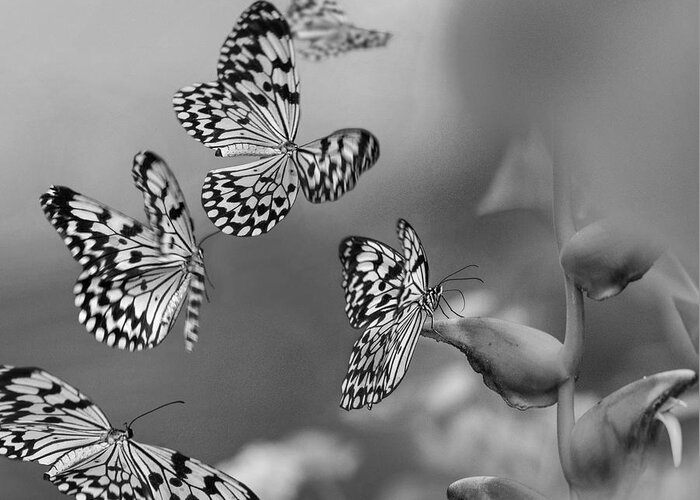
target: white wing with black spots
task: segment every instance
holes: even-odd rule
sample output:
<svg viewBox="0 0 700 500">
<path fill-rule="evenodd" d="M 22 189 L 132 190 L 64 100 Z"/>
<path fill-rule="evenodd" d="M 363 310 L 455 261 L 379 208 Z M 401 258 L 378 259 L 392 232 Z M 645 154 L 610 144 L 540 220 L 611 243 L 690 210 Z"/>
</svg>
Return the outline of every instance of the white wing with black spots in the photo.
<svg viewBox="0 0 700 500">
<path fill-rule="evenodd" d="M 379 144 L 376 138 L 370 133 L 361 129 L 347 129 L 337 131 L 329 136 L 314 141 L 298 148 L 293 155 L 299 174 L 301 187 L 308 200 L 314 203 L 319 203 L 329 201 L 335 201 L 348 191 L 353 189 L 360 175 L 371 167 L 377 160 L 379 156 Z"/>
<path fill-rule="evenodd" d="M 296 170 L 289 167 L 290 159 L 285 155 L 277 155 L 242 165 L 210 171 L 205 179 L 202 191 L 202 204 L 208 217 L 222 232 L 239 236 L 255 236 L 267 232 L 287 215 L 297 197 L 299 181 Z"/>
<path fill-rule="evenodd" d="M 167 448 L 133 442 L 131 429 L 119 430 L 113 428 L 99 408 L 72 386 L 38 368 L 18 368 L 0 365 L 0 453 L 8 458 L 33 461 L 52 466 L 43 476 L 56 485 L 61 493 L 85 500 L 254 500 L 258 498 L 247 486 L 222 472 L 199 461 Z"/>
<path fill-rule="evenodd" d="M 354 50 L 372 48 L 385 46 L 391 37 L 390 33 L 360 28 L 351 23 L 343 11 L 334 0 L 293 0 L 288 12 L 289 21 L 298 52 L 302 57 L 314 61 L 318 61 Z"/>
<path fill-rule="evenodd" d="M 401 293 L 405 270 L 403 257 L 391 247 L 372 239 L 353 236 L 343 240 L 339 247 L 339 256 L 341 261 L 343 278 L 342 285 L 345 293 L 346 305 L 345 309 L 352 328 L 361 328 L 384 323 L 394 315 L 398 305 L 398 300 Z"/>
<path fill-rule="evenodd" d="M 191 349 L 198 330 L 198 309 L 203 294 L 204 272 L 203 256 L 194 238 L 192 221 L 183 196 L 175 177 L 162 159 L 150 152 L 136 154 L 132 171 L 136 186 L 143 192 L 145 208 L 150 227 L 101 203 L 62 186 L 52 186 L 40 199 L 45 214 L 83 269 L 74 289 L 75 303 L 79 310 L 79 320 L 97 340 L 122 349 L 139 350 L 156 346 L 165 338 L 174 324 L 188 294 L 190 298 L 186 323 L 186 348 Z"/>
</svg>

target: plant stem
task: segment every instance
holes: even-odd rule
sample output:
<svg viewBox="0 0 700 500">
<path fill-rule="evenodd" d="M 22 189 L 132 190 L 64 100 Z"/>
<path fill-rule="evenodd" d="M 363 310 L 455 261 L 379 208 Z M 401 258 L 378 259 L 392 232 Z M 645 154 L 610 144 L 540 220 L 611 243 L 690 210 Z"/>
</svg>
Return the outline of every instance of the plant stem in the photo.
<svg viewBox="0 0 700 500">
<path fill-rule="evenodd" d="M 572 473 L 571 468 L 570 443 L 572 430 L 575 423 L 574 404 L 575 380 L 582 353 L 584 325 L 584 310 L 582 293 L 570 277 L 565 276 L 566 314 L 565 336 L 561 354 L 563 363 L 570 377 L 559 387 L 557 410 L 557 433 L 560 461 L 564 475 L 570 486 Z M 571 175 L 566 161 L 562 162 L 553 161 L 553 217 L 555 233 L 560 253 L 563 246 L 575 233 L 576 229 L 573 214 L 571 186 Z M 575 493 L 570 489 L 571 499 L 575 498 Z"/>
</svg>

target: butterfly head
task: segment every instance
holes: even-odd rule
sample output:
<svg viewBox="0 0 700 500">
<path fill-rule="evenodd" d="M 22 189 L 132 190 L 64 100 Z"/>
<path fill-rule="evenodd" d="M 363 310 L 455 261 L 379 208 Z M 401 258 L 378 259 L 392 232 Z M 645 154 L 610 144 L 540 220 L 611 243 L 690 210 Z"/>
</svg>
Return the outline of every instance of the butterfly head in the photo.
<svg viewBox="0 0 700 500">
<path fill-rule="evenodd" d="M 279 145 L 279 149 L 281 153 L 285 155 L 290 154 L 294 152 L 298 149 L 298 146 L 294 143 L 290 141 L 285 141 Z"/>
<path fill-rule="evenodd" d="M 437 309 L 442 298 L 443 292 L 443 288 L 442 284 L 438 284 L 438 285 L 427 290 L 423 297 L 423 308 L 431 313 Z"/>
</svg>

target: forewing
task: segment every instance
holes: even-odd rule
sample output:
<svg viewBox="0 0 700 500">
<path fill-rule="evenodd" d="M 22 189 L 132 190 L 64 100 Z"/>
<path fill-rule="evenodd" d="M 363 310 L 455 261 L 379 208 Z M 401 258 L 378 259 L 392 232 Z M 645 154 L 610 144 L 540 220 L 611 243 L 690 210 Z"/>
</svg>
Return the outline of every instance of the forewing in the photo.
<svg viewBox="0 0 700 500">
<path fill-rule="evenodd" d="M 210 171 L 205 180 L 202 189 L 202 205 L 210 220 L 224 233 L 239 236 L 254 236 L 267 232 L 287 215 L 296 198 L 298 189 L 297 171 L 289 163 L 289 155 L 276 155 L 247 164 Z"/>
<path fill-rule="evenodd" d="M 297 38 L 297 52 L 306 59 L 317 61 L 355 50 L 373 48 L 385 46 L 391 37 L 391 33 L 360 28 L 350 25 L 345 25 L 329 31 L 323 36 L 304 38 Z"/>
<path fill-rule="evenodd" d="M 96 450 L 88 457 L 69 468 L 57 474 L 46 473 L 44 478 L 55 484 L 62 493 L 86 500 L 151 500 L 157 498 L 151 492 L 145 481 L 144 471 L 137 471 L 133 463 L 125 450 L 124 445 L 120 443 L 108 445 L 106 443 L 100 449 Z"/>
<path fill-rule="evenodd" d="M 12 459 L 35 461 L 45 465 L 51 465 L 66 453 L 75 448 L 92 445 L 101 438 L 111 427 L 106 417 L 98 407 L 76 389 L 39 368 L 0 366 L 0 454 Z"/>
<path fill-rule="evenodd" d="M 136 220 L 121 213 L 99 202 L 63 186 L 52 186 L 40 199 L 43 211 L 70 250 L 72 255 L 90 274 L 111 277 L 124 276 L 133 272 L 135 267 L 149 267 L 160 266 L 164 260 L 161 254 L 159 238 L 156 233 Z"/>
<path fill-rule="evenodd" d="M 276 148 L 288 139 L 284 136 L 284 127 L 270 121 L 269 114 L 263 113 L 263 109 L 225 85 L 219 82 L 211 82 L 197 84 L 180 89 L 173 97 L 173 105 L 177 117 L 187 134 L 201 142 L 206 146 L 215 150 L 217 156 L 234 156 L 238 154 L 253 154 L 249 151 L 250 146 L 264 148 Z"/>
<path fill-rule="evenodd" d="M 81 274 L 74 288 L 76 306 L 80 309 L 79 320 L 97 340 L 111 346 L 129 350 L 140 350 L 158 345 L 166 336 L 172 327 L 183 305 L 188 283 L 192 277 L 179 266 L 161 266 L 144 270 L 125 279 L 116 280 L 97 277 L 86 271 Z"/>
<path fill-rule="evenodd" d="M 164 161 L 154 153 L 147 151 L 138 153 L 134 158 L 132 173 L 135 184 L 144 196 L 145 209 L 151 228 L 159 236 L 160 248 L 163 253 L 175 253 L 187 260 L 196 250 L 196 244 L 193 222 L 180 187 L 173 173 Z"/>
<path fill-rule="evenodd" d="M 218 80 L 228 88 L 232 89 L 244 100 L 249 101 L 251 109 L 256 109 L 276 131 L 278 136 L 290 141 L 294 140 L 298 126 L 299 114 L 299 82 L 296 72 L 294 58 L 294 50 L 287 22 L 280 12 L 270 3 L 265 1 L 258 1 L 251 5 L 243 14 L 222 47 L 217 68 Z"/>
<path fill-rule="evenodd" d="M 403 378 L 409 366 L 422 325 L 427 314 L 416 303 L 412 303 L 403 309 L 395 318 L 391 318 L 386 322 L 368 327 L 358 341 L 354 344 L 350 359 L 348 371 L 342 385 L 342 398 L 340 406 L 347 410 L 359 408 L 366 406 L 371 409 L 372 405 L 379 402 L 394 391 Z"/>
<path fill-rule="evenodd" d="M 243 500 L 254 500 L 259 499 L 247 486 L 222 472 L 197 460 L 186 456 L 178 452 L 160 447 L 129 441 L 128 446 L 128 453 L 130 460 L 134 465 L 146 478 L 152 494 L 152 498 L 156 500 L 170 500 L 174 498 L 193 500 L 206 500 L 210 499 L 219 500 L 228 499 Z"/>
<path fill-rule="evenodd" d="M 401 303 L 404 304 L 412 300 L 416 300 L 426 292 L 428 287 L 428 275 L 429 273 L 428 264 L 422 244 L 417 234 L 407 221 L 399 219 L 397 226 L 398 236 L 403 248 L 403 252 L 406 265 L 406 278 L 404 284 L 404 293 L 401 299 Z"/>
<path fill-rule="evenodd" d="M 335 0 L 293 0 L 288 10 L 287 16 L 293 31 L 303 28 L 310 29 L 325 26 L 343 24 L 348 22 L 347 18 L 344 11 L 340 7 Z"/>
<path fill-rule="evenodd" d="M 345 292 L 346 305 L 345 310 L 352 326 L 357 329 L 383 322 L 396 313 L 404 275 L 404 259 L 397 251 L 382 243 L 371 239 L 353 236 L 346 238 L 340 243 L 339 250 L 343 278 L 342 285 Z"/>
<path fill-rule="evenodd" d="M 339 130 L 328 136 L 299 147 L 293 154 L 300 178 L 300 183 L 306 197 L 312 202 L 317 203 L 336 200 L 345 193 L 354 187 L 360 175 L 374 165 L 379 156 L 379 141 L 369 132 L 362 129 L 346 129 Z"/>
</svg>

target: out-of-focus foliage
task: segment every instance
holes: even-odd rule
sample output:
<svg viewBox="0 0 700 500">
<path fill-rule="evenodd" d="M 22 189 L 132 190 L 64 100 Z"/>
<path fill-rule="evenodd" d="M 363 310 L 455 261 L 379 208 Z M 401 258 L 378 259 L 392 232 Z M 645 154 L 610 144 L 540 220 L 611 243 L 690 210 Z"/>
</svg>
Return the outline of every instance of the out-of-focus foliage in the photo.
<svg viewBox="0 0 700 500">
<path fill-rule="evenodd" d="M 664 250 L 665 246 L 658 237 L 650 234 L 648 230 L 635 221 L 629 219 L 605 218 L 584 227 L 572 236 L 570 240 L 564 243 L 561 251 L 560 260 L 565 271 L 588 296 L 595 300 L 603 300 L 619 294 L 630 282 L 640 279 L 648 270 Z"/>
<path fill-rule="evenodd" d="M 316 430 L 307 430 L 298 432 L 280 441 L 266 442 L 253 442 L 247 445 L 234 457 L 218 464 L 218 468 L 248 484 L 262 499 L 273 500 L 293 500 L 299 498 L 302 492 L 314 492 L 315 497 L 325 499 L 342 498 L 337 482 L 351 477 L 357 470 L 359 458 L 357 447 L 344 441 L 332 434 Z"/>
<path fill-rule="evenodd" d="M 667 427 L 675 462 L 680 463 L 680 448 L 682 441 L 679 422 L 671 413 L 676 403 L 675 399 L 697 382 L 697 374 L 691 370 L 677 370 L 656 374 L 629 384 L 604 398 L 582 416 L 574 426 L 571 439 L 571 482 L 581 498 L 627 498 L 647 464 L 649 449 L 657 439 L 662 424 Z"/>
</svg>

